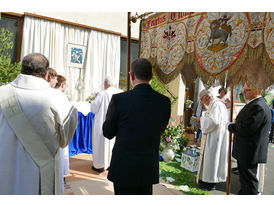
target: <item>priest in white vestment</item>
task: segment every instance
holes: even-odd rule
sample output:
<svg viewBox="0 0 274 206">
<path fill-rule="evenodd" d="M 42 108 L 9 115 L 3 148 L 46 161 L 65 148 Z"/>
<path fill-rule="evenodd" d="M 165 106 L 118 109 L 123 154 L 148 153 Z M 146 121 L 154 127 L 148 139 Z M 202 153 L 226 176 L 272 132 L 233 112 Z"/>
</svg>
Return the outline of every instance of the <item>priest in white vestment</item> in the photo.
<svg viewBox="0 0 274 206">
<path fill-rule="evenodd" d="M 200 119 L 202 133 L 201 148 L 200 160 L 199 165 L 199 169 L 197 175 L 197 180 L 199 180 L 199 185 L 202 189 L 211 190 L 215 189 L 215 184 L 221 182 L 225 182 L 227 177 L 228 157 L 228 148 L 229 144 L 228 133 L 226 129 L 226 124 L 228 121 L 228 115 L 226 106 L 223 101 L 214 97 L 210 91 L 202 90 L 199 95 L 201 101 L 203 106 L 207 111 L 203 113 L 202 117 Z"/>
<path fill-rule="evenodd" d="M 51 88 L 47 81 L 49 63 L 46 57 L 38 53 L 32 53 L 23 58 L 21 70 L 21 74 L 10 84 L 0 87 L 0 184 L 0 194 L 5 195 L 28 195 L 43 194 L 47 195 L 56 194 L 61 194 L 61 186 L 59 172 L 59 148 L 67 146 L 72 138 L 78 123 L 78 112 L 68 100 L 65 95 L 60 95 L 60 92 L 55 89 Z"/>
<path fill-rule="evenodd" d="M 114 87 L 114 79 L 111 77 L 106 77 L 104 81 L 104 90 L 98 93 L 95 98 L 90 104 L 90 111 L 95 114 L 93 127 L 92 132 L 92 152 L 93 162 L 92 169 L 99 172 L 106 170 L 109 166 L 111 158 L 112 151 L 113 145 L 114 147 L 115 137 L 111 140 L 107 139 L 103 135 L 102 127 L 104 122 L 109 103 L 111 99 L 113 94 L 122 92 L 123 91 Z"/>
</svg>

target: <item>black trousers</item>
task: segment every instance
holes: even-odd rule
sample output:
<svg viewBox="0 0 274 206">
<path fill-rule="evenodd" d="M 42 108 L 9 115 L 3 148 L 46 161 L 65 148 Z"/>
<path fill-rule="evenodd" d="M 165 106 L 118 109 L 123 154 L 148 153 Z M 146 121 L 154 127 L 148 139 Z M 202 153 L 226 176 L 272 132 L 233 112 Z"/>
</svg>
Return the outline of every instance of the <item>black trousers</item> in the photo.
<svg viewBox="0 0 274 206">
<path fill-rule="evenodd" d="M 258 164 L 248 166 L 245 164 L 240 163 L 242 162 L 237 161 L 237 162 L 239 173 L 241 188 L 240 192 L 239 190 L 239 195 L 257 195 L 258 193 L 258 185 L 257 172 Z"/>
<path fill-rule="evenodd" d="M 144 186 L 128 187 L 124 187 L 118 186 L 118 185 L 114 183 L 114 191 L 115 195 L 152 195 L 152 185 Z"/>
</svg>

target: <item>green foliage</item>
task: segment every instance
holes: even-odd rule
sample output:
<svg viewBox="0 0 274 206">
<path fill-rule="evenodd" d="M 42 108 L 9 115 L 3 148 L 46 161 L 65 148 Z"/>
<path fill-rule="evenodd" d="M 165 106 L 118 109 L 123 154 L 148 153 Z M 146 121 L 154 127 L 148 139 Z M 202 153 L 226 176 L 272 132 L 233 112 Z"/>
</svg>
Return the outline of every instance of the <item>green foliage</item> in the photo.
<svg viewBox="0 0 274 206">
<path fill-rule="evenodd" d="M 20 72 L 20 63 L 11 63 L 11 61 L 10 54 L 8 53 L 11 48 L 13 47 L 13 43 L 11 40 L 11 38 L 13 34 L 7 29 L 1 28 L 0 33 L 0 85 L 6 84 L 6 83 L 10 82 L 16 78 L 16 77 Z"/>
<path fill-rule="evenodd" d="M 262 92 L 262 96 L 265 100 L 269 107 L 272 107 L 272 101 L 274 97 L 273 97 L 272 93 L 265 90 Z"/>
<path fill-rule="evenodd" d="M 157 77 L 154 75 L 153 74 L 152 80 L 150 82 L 151 87 L 156 91 L 162 94 L 166 94 L 168 89 L 168 86 L 164 84 L 162 84 L 162 83 L 158 81 Z"/>
<path fill-rule="evenodd" d="M 175 97 L 169 93 L 169 87 L 166 85 L 160 82 L 155 75 L 153 75 L 152 80 L 150 82 L 151 87 L 156 91 L 164 95 L 168 94 L 169 99 L 170 97 L 171 105 L 174 105 L 176 102 L 178 98 L 179 97 Z"/>
<path fill-rule="evenodd" d="M 127 89 L 127 80 L 125 74 L 122 72 L 120 72 L 120 76 L 119 87 L 121 90 L 126 91 Z M 130 83 L 130 89 L 132 89 L 133 88 L 131 82 Z"/>
<path fill-rule="evenodd" d="M 185 104 L 189 105 L 193 104 L 193 101 L 188 99 L 185 101 Z"/>
<path fill-rule="evenodd" d="M 171 103 L 171 105 L 174 105 L 176 102 L 178 98 L 171 95 L 168 91 L 169 87 L 167 85 L 163 84 L 157 80 L 156 76 L 154 74 L 150 83 L 151 87 L 156 91 L 164 95 L 166 95 L 167 94 L 170 99 Z M 124 73 L 120 72 L 120 77 L 119 88 L 123 90 L 124 91 L 126 91 L 126 75 L 125 77 Z M 133 88 L 131 82 L 130 85 L 130 89 L 132 89 Z"/>
<path fill-rule="evenodd" d="M 160 176 L 163 180 L 167 181 L 167 177 L 170 177 L 174 179 L 174 182 L 169 183 L 176 186 L 186 185 L 188 186 L 190 191 L 189 192 L 181 191 L 184 193 L 190 195 L 207 195 L 211 194 L 209 192 L 198 188 L 198 186 L 196 182 L 196 176 L 191 172 L 181 167 L 179 162 L 175 161 L 172 161 L 168 163 L 167 163 L 163 161 L 159 162 L 160 171 Z"/>
</svg>

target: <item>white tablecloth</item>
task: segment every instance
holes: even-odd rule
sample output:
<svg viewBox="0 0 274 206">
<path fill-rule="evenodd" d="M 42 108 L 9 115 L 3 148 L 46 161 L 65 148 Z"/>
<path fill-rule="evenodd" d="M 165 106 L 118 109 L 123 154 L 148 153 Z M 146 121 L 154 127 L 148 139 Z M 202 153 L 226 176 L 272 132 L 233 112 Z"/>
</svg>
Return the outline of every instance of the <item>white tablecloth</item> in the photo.
<svg viewBox="0 0 274 206">
<path fill-rule="evenodd" d="M 72 103 L 78 111 L 82 113 L 82 114 L 86 116 L 90 111 L 90 103 L 86 102 L 82 102 L 72 101 Z"/>
</svg>

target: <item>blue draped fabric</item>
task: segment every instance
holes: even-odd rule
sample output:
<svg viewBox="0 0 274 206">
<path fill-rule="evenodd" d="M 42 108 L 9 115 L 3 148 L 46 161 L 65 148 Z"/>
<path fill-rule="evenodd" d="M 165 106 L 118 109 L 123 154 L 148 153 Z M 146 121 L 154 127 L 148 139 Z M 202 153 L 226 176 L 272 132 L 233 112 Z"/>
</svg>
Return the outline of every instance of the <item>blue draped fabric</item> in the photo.
<svg viewBox="0 0 274 206">
<path fill-rule="evenodd" d="M 78 112 L 78 125 L 74 135 L 69 145 L 69 156 L 73 156 L 78 154 L 81 153 L 85 153 L 92 154 L 92 126 L 94 118 L 94 113 L 89 112 L 87 116 L 85 116 L 80 112 Z"/>
</svg>

